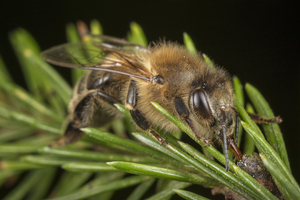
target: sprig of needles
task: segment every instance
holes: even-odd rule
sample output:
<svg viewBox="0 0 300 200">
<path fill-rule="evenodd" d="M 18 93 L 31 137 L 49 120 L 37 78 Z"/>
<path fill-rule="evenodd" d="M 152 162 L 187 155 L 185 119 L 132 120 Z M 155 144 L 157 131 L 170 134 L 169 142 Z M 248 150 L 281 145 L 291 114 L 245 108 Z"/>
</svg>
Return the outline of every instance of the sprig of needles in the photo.
<svg viewBox="0 0 300 200">
<path fill-rule="evenodd" d="M 212 188 L 220 188 L 225 186 L 247 199 L 277 199 L 268 190 L 263 187 L 253 178 L 230 161 L 230 171 L 226 172 L 223 166 L 225 162 L 224 155 L 212 146 L 205 147 L 204 143 L 195 139 L 193 134 L 187 126 L 157 103 L 151 104 L 202 147 L 202 152 L 188 144 L 180 141 L 181 133 L 167 134 L 157 130 L 167 141 L 167 145 L 161 145 L 148 134 L 136 132 L 131 122 L 129 111 L 122 104 L 115 105 L 126 117 L 111 124 L 115 133 L 110 133 L 107 126 L 102 129 L 86 128 L 82 129 L 86 134 L 81 141 L 65 147 L 51 148 L 47 145 L 63 133 L 61 127 L 66 116 L 65 111 L 71 95 L 71 88 L 67 83 L 50 65 L 43 61 L 39 54 L 40 50 L 37 43 L 29 33 L 23 29 L 18 29 L 10 34 L 10 39 L 25 76 L 28 91 L 14 83 L 1 57 L 0 58 L 0 167 L 0 183 L 2 188 L 6 188 L 9 182 L 13 183 L 8 192 L 3 199 L 7 200 L 30 199 L 54 199 L 58 200 L 77 199 L 99 199 L 106 200 L 111 199 L 118 190 L 137 185 L 128 197 L 121 197 L 130 200 L 144 199 L 146 192 L 156 183 L 156 191 L 147 199 L 168 199 L 176 193 L 184 199 L 207 199 L 201 196 L 201 189 L 196 194 L 185 189 L 192 184 Z M 240 136 L 243 129 L 247 132 L 243 134 L 245 145 L 242 152 L 249 154 L 257 148 L 265 166 L 272 175 L 278 187 L 285 199 L 300 199 L 300 187 L 292 176 L 287 153 L 280 129 L 277 124 L 263 124 L 263 131 L 251 120 L 244 108 L 243 86 L 236 76 L 233 80 L 236 96 L 235 105 L 239 112 L 242 120 L 240 128 Z M 274 117 L 273 113 L 265 99 L 253 85 L 246 84 L 245 89 L 257 113 L 268 118 Z M 133 22 L 130 26 L 131 30 L 128 34 L 128 40 L 143 45 L 148 44 L 144 33 L 139 25 Z M 69 42 L 74 42 L 80 40 L 74 24 L 68 24 L 66 29 Z M 196 53 L 195 45 L 187 33 L 184 33 L 184 41 L 187 48 L 191 53 Z M 93 20 L 90 27 L 93 34 L 103 34 L 100 22 Z M 77 81 L 85 71 L 72 69 L 73 84 Z M 210 66 L 214 67 L 213 61 L 203 54 L 204 59 Z M 248 103 L 247 112 L 254 112 L 253 107 Z M 130 138 L 123 137 L 125 132 L 130 133 Z M 217 159 L 219 163 L 211 159 Z M 63 167 L 63 172 L 59 171 Z M 130 176 L 126 174 L 135 174 Z"/>
</svg>

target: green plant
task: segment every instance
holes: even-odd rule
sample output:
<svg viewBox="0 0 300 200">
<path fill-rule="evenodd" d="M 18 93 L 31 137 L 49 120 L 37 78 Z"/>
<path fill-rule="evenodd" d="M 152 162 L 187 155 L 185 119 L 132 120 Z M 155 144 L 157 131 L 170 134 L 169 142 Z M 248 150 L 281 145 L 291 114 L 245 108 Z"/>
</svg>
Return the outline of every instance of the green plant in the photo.
<svg viewBox="0 0 300 200">
<path fill-rule="evenodd" d="M 263 187 L 254 179 L 230 161 L 230 171 L 226 172 L 223 165 L 225 161 L 223 154 L 211 146 L 204 147 L 204 143 L 195 139 L 193 134 L 188 127 L 154 101 L 152 105 L 193 139 L 197 143 L 202 146 L 202 153 L 190 145 L 180 141 L 180 132 L 171 135 L 160 132 L 161 136 L 167 139 L 167 146 L 161 145 L 149 135 L 136 132 L 130 121 L 129 111 L 122 105 L 115 105 L 126 117 L 115 121 L 111 124 L 114 134 L 108 132 L 108 128 L 99 129 L 87 128 L 82 129 L 86 134 L 81 141 L 65 147 L 55 148 L 49 148 L 48 144 L 62 134 L 61 126 L 65 118 L 65 112 L 71 93 L 71 88 L 52 67 L 41 59 L 39 47 L 32 37 L 24 29 L 18 29 L 11 34 L 10 38 L 24 73 L 28 89 L 28 92 L 14 83 L 0 57 L 0 170 L 0 183 L 4 189 L 4 182 L 16 180 L 20 182 L 3 198 L 16 200 L 26 198 L 32 200 L 36 199 L 49 198 L 65 200 L 70 199 L 110 199 L 117 190 L 137 185 L 131 194 L 125 197 L 129 200 L 141 199 L 158 178 L 156 186 L 156 193 L 147 199 L 168 199 L 176 193 L 186 199 L 207 199 L 197 194 L 183 190 L 192 184 L 201 185 L 212 188 L 217 188 L 225 186 L 247 199 L 277 199 L 270 192 Z M 291 173 L 287 154 L 278 124 L 263 125 L 264 136 L 257 125 L 250 119 L 243 105 L 244 100 L 242 86 L 238 78 L 233 78 L 236 96 L 235 105 L 239 112 L 242 120 L 240 131 L 241 136 L 242 128 L 246 131 L 244 153 L 251 154 L 257 148 L 266 167 L 272 175 L 279 189 L 286 199 L 300 199 L 300 188 Z M 246 84 L 245 89 L 255 108 L 260 115 L 270 118 L 274 117 L 272 112 L 267 103 L 259 92 L 251 84 Z M 140 25 L 132 22 L 128 40 L 143 45 L 148 45 Z M 67 29 L 67 35 L 70 42 L 78 41 L 79 37 L 73 24 L 68 24 Z M 196 54 L 195 47 L 190 37 L 185 32 L 184 39 L 187 49 Z M 102 34 L 101 24 L 94 20 L 91 24 L 91 33 Z M 81 70 L 72 70 L 73 83 L 85 72 Z M 213 63 L 207 56 L 203 55 L 207 63 L 213 68 Z M 124 138 L 125 131 L 131 135 L 132 139 Z M 251 112 L 252 107 L 247 104 L 247 111 Z M 63 168 L 64 172 L 58 172 L 59 167 Z M 127 173 L 136 174 L 124 177 Z M 213 156 L 219 163 L 211 160 Z M 54 179 L 57 172 L 61 175 Z M 51 185 L 56 182 L 54 187 Z"/>
</svg>

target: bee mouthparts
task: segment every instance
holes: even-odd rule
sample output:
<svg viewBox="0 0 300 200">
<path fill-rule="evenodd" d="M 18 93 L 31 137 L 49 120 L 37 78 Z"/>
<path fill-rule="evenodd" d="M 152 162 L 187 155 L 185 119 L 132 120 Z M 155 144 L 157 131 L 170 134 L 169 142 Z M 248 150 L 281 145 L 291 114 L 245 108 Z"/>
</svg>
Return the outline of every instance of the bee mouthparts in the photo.
<svg viewBox="0 0 300 200">
<path fill-rule="evenodd" d="M 231 137 L 233 136 L 230 136 L 226 139 L 228 139 L 228 143 L 230 144 L 228 144 L 230 152 L 236 157 L 238 161 L 242 160 L 242 156 L 243 157 L 241 152 L 237 146 L 233 138 Z"/>
</svg>

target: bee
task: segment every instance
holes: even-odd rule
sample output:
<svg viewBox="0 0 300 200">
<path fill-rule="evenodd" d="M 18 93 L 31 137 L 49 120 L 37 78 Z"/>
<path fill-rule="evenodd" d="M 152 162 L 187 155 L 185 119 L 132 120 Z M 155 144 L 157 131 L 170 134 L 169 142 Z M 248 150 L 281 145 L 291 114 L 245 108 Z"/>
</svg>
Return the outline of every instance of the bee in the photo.
<svg viewBox="0 0 300 200">
<path fill-rule="evenodd" d="M 89 35 L 89 40 L 75 43 L 65 44 L 48 49 L 41 54 L 46 61 L 52 64 L 64 67 L 90 70 L 75 84 L 69 107 L 68 124 L 63 137 L 53 145 L 61 146 L 77 141 L 83 134 L 80 128 L 91 126 L 100 126 L 122 115 L 113 105 L 119 103 L 125 105 L 129 110 L 135 125 L 141 131 L 148 132 L 162 144 L 166 141 L 152 127 L 160 128 L 167 132 L 179 131 L 178 127 L 171 122 L 152 106 L 151 102 L 157 102 L 191 128 L 197 139 L 209 144 L 211 139 L 215 138 L 223 144 L 226 161 L 226 170 L 228 170 L 228 148 L 241 161 L 242 155 L 233 136 L 238 130 L 238 113 L 234 105 L 234 91 L 229 73 L 224 69 L 217 66 L 213 69 L 205 62 L 201 54 L 193 54 L 187 51 L 184 46 L 172 42 L 160 41 L 147 47 L 141 46 L 122 39 L 101 35 Z"/>
</svg>

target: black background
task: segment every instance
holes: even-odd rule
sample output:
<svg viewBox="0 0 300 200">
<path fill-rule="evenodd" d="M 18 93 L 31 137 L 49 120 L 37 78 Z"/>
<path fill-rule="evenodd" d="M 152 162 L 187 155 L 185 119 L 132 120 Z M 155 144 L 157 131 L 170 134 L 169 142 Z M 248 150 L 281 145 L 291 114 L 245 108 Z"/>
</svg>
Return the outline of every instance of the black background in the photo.
<svg viewBox="0 0 300 200">
<path fill-rule="evenodd" d="M 225 67 L 232 75 L 237 75 L 243 83 L 249 82 L 260 90 L 271 106 L 275 114 L 283 117 L 283 122 L 280 126 L 285 140 L 293 174 L 299 182 L 300 178 L 300 168 L 299 119 L 299 70 L 300 64 L 298 59 L 300 55 L 299 44 L 299 6 L 292 2 L 275 0 L 253 1 L 182 1 L 178 0 L 158 1 L 89 1 L 1 1 L 0 2 L 0 53 L 17 83 L 24 85 L 24 81 L 17 61 L 8 39 L 9 32 L 19 27 L 25 28 L 33 35 L 43 49 L 66 42 L 65 31 L 65 24 L 81 20 L 88 22 L 93 19 L 97 19 L 101 22 L 105 34 L 120 37 L 125 37 L 129 29 L 129 23 L 133 20 L 142 26 L 149 41 L 155 41 L 162 38 L 182 43 L 182 33 L 187 32 L 192 38 L 196 45 L 197 49 L 206 54 L 218 64 Z M 56 67 L 70 82 L 69 70 Z"/>
</svg>

